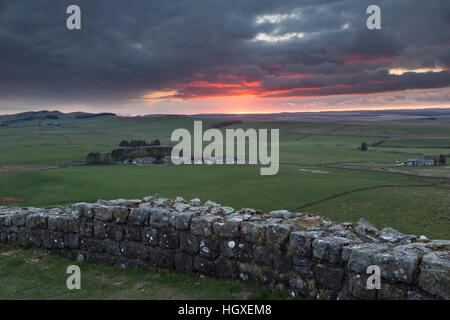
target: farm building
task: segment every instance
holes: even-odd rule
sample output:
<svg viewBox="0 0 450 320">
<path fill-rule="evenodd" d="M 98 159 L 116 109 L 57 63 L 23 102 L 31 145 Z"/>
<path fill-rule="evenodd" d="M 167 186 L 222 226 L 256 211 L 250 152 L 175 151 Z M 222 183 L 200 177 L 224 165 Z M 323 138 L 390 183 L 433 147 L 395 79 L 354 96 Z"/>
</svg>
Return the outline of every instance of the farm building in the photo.
<svg viewBox="0 0 450 320">
<path fill-rule="evenodd" d="M 433 166 L 435 165 L 435 161 L 432 159 L 408 159 L 408 160 L 406 164 L 408 166 Z"/>
</svg>

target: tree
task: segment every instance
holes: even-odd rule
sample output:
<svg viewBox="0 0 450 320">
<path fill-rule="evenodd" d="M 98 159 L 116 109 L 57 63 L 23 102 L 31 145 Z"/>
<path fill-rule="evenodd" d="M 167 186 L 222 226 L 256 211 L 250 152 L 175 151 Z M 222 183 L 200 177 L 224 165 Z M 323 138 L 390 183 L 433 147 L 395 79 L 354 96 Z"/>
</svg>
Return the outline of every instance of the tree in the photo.
<svg viewBox="0 0 450 320">
<path fill-rule="evenodd" d="M 145 140 L 131 140 L 129 146 L 132 147 L 136 147 L 147 146 L 147 144 Z"/>
<path fill-rule="evenodd" d="M 86 160 L 87 164 L 91 165 L 96 164 L 100 164 L 101 162 L 101 154 L 98 152 L 94 152 L 96 153 L 89 153 Z"/>
<path fill-rule="evenodd" d="M 129 146 L 129 142 L 125 140 L 122 140 L 119 145 L 119 147 L 128 147 Z"/>
<path fill-rule="evenodd" d="M 361 145 L 360 149 L 362 150 L 360 151 L 367 151 L 368 149 L 368 144 L 365 142 L 364 141 Z"/>
<path fill-rule="evenodd" d="M 442 165 L 446 165 L 446 159 L 445 155 L 442 155 L 442 153 L 439 157 L 439 164 Z"/>
<path fill-rule="evenodd" d="M 152 143 L 152 145 L 157 146 L 161 145 L 160 144 L 160 140 L 159 139 L 155 139 Z"/>
</svg>

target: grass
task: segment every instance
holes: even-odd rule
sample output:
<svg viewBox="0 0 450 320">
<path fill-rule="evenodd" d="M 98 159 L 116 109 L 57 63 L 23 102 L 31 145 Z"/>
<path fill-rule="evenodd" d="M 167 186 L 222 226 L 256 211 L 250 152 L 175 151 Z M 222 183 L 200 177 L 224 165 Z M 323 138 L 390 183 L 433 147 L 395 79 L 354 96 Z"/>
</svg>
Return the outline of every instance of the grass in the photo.
<svg viewBox="0 0 450 320">
<path fill-rule="evenodd" d="M 287 121 L 288 122 L 248 122 L 235 125 L 229 128 L 279 128 L 281 133 L 280 146 L 280 160 L 285 163 L 312 164 L 343 162 L 381 162 L 404 161 L 410 156 L 390 153 L 396 151 L 408 153 L 441 154 L 448 154 L 450 150 L 443 148 L 449 145 L 450 130 L 443 124 L 438 128 L 435 123 L 426 123 L 422 126 L 415 124 L 388 125 L 384 123 L 369 124 L 312 123 Z M 117 117 L 104 117 L 88 119 L 74 119 L 66 115 L 56 122 L 70 125 L 70 127 L 41 127 L 37 125 L 40 121 L 26 121 L 6 127 L 0 127 L 0 165 L 23 164 L 55 164 L 66 163 L 76 160 L 84 160 L 88 152 L 107 152 L 117 147 L 121 140 L 138 139 L 152 140 L 157 138 L 163 143 L 169 143 L 172 131 L 177 128 L 186 128 L 192 131 L 193 121 L 198 119 L 177 116 L 129 118 Z M 371 153 L 360 152 L 358 148 L 363 141 L 370 144 L 383 140 L 387 140 Z M 204 130 L 218 121 L 202 119 Z M 438 147 L 430 150 L 429 146 Z"/>
<path fill-rule="evenodd" d="M 450 140 L 448 139 L 443 138 L 439 139 L 405 139 L 407 140 L 401 139 L 395 139 L 388 140 L 382 143 L 380 146 L 387 147 L 398 146 L 407 148 L 408 147 L 418 148 L 427 147 L 427 148 L 432 147 L 443 147 L 450 148 Z"/>
<path fill-rule="evenodd" d="M 307 208 L 307 210 L 318 214 L 325 215 L 334 220 L 339 221 L 348 219 L 354 221 L 363 216 L 379 228 L 388 227 L 392 227 L 407 233 L 417 234 L 439 239 L 450 239 L 450 202 L 449 198 L 450 188 L 445 189 L 433 187 L 415 187 L 405 188 L 394 187 L 388 188 L 357 192 L 324 202 Z"/>
<path fill-rule="evenodd" d="M 41 207 L 62 204 L 64 205 L 81 201 L 94 202 L 98 199 L 139 198 L 152 194 L 168 197 L 182 196 L 187 199 L 198 197 L 204 201 L 209 199 L 238 209 L 244 207 L 253 207 L 268 211 L 278 209 L 291 209 L 350 190 L 381 185 L 417 185 L 436 183 L 441 179 L 419 177 L 408 175 L 348 170 L 335 168 L 319 168 L 329 174 L 319 174 L 306 171 L 299 171 L 299 167 L 280 167 L 279 174 L 272 176 L 260 176 L 259 166 L 239 165 L 218 165 L 214 166 L 202 165 L 178 166 L 129 166 L 125 165 L 93 166 L 82 165 L 68 168 L 18 172 L 6 175 L 0 175 L 0 195 L 26 199 L 19 205 Z M 450 232 L 442 232 L 441 226 L 435 226 L 435 221 L 429 221 L 425 218 L 429 212 L 428 207 L 417 202 L 417 209 L 409 199 L 410 187 L 398 188 L 403 197 L 387 192 L 378 197 L 373 198 L 371 210 L 367 210 L 365 203 L 345 198 L 349 209 L 336 208 L 331 201 L 325 201 L 320 211 L 310 207 L 304 210 L 333 218 L 338 222 L 346 220 L 357 220 L 362 217 L 380 226 L 386 223 L 395 223 L 400 216 L 411 222 L 402 225 L 396 223 L 400 231 L 411 233 L 423 233 L 422 224 L 426 225 L 428 236 L 450 238 Z M 435 190 L 423 188 L 423 195 L 429 201 L 445 208 L 450 206 L 450 199 L 441 196 L 449 191 L 436 186 L 441 192 L 437 195 Z M 390 212 L 389 207 L 402 209 L 389 219 L 389 214 L 382 220 L 378 219 L 381 213 Z M 450 215 L 443 212 L 444 217 Z"/>
<path fill-rule="evenodd" d="M 404 233 L 424 234 L 430 238 L 450 239 L 450 192 L 449 167 L 417 168 L 395 167 L 393 162 L 432 155 L 449 154 L 450 128 L 450 117 L 441 117 L 433 121 L 413 120 L 358 122 L 312 122 L 300 121 L 248 122 L 236 124 L 230 128 L 280 129 L 280 162 L 294 166 L 282 166 L 276 176 L 260 176 L 259 166 L 233 165 L 152 166 L 148 167 L 118 165 L 106 166 L 72 165 L 74 161 L 83 160 L 89 152 L 108 152 L 117 147 L 121 140 L 140 139 L 151 140 L 158 139 L 165 144 L 169 143 L 171 132 L 178 128 L 192 129 L 194 119 L 176 116 L 131 118 L 105 117 L 75 120 L 74 115 L 60 115 L 60 120 L 45 120 L 70 125 L 66 127 L 39 127 L 37 121 L 23 121 L 0 129 L 0 165 L 59 165 L 64 164 L 65 168 L 23 171 L 11 173 L 12 169 L 0 168 L 0 199 L 23 198 L 22 206 L 35 206 L 66 205 L 80 201 L 94 202 L 98 199 L 139 198 L 152 194 L 168 197 L 182 196 L 187 199 L 198 197 L 204 201 L 208 199 L 237 208 L 252 207 L 266 211 L 306 206 L 300 211 L 323 215 L 337 222 L 358 220 L 363 217 L 380 228 L 391 226 Z M 0 248 L 0 299 L 201 299 L 288 298 L 281 293 L 269 294 L 256 285 L 199 278 L 193 274 L 182 275 L 131 268 L 125 269 L 82 263 L 82 291 L 68 291 L 65 285 L 67 266 L 73 262 L 32 249 Z M 363 141 L 369 144 L 385 141 L 363 153 L 358 149 Z M 220 120 L 203 120 L 204 130 Z M 299 170 L 300 168 L 327 171 L 327 175 Z M 0 117 L 1 121 L 15 116 Z M 363 189 L 380 186 L 386 187 L 375 189 Z"/>
<path fill-rule="evenodd" d="M 179 127 L 193 129 L 193 118 L 167 116 L 159 118 L 123 118 L 107 117 L 88 119 L 64 120 L 56 122 L 70 124 L 72 127 L 41 127 L 37 125 L 40 121 L 29 121 L 8 127 L 0 127 L 0 165 L 23 164 L 57 164 L 69 162 L 76 160 L 84 160 L 89 152 L 108 152 L 117 147 L 121 140 L 140 139 L 150 140 L 158 139 L 163 143 L 169 143 L 171 132 Z M 203 124 L 206 129 L 215 121 L 203 120 Z M 50 120 L 46 122 L 55 122 L 55 120 Z"/>
<path fill-rule="evenodd" d="M 53 299 L 182 299 L 192 300 L 227 299 L 284 299 L 289 298 L 287 293 L 277 292 L 269 293 L 256 284 L 227 280 L 216 280 L 203 278 L 191 273 L 182 275 L 162 271 L 131 267 L 124 269 L 118 266 L 107 267 L 100 265 L 82 262 L 78 263 L 56 256 L 51 256 L 47 252 L 33 248 L 21 249 L 14 247 L 0 248 L 0 299 L 36 299 L 40 300 Z M 77 264 L 81 270 L 81 290 L 67 290 L 66 281 L 69 276 L 66 272 L 68 265 Z"/>
</svg>

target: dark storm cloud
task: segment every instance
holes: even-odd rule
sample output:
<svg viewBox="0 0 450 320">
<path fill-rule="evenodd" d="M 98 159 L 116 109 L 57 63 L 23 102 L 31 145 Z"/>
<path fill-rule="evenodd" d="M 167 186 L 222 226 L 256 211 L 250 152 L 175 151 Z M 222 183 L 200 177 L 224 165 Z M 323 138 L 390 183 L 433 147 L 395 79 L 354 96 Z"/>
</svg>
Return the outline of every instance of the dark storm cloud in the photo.
<svg viewBox="0 0 450 320">
<path fill-rule="evenodd" d="M 91 1 L 4 1 L 0 1 L 0 100 L 50 98 L 59 102 L 126 101 L 143 97 L 146 93 L 164 90 L 181 99 L 250 94 L 261 97 L 295 97 L 385 92 L 421 88 L 441 88 L 450 86 L 449 70 L 433 73 L 405 73 L 401 75 L 390 75 L 387 70 L 393 68 L 450 67 L 450 4 L 449 0 L 411 1 L 315 0 L 192 0 L 150 1 L 146 0 L 122 1 L 103 0 Z M 70 31 L 65 28 L 66 9 L 69 4 L 78 4 L 82 11 L 82 31 Z M 365 26 L 367 5 L 378 3 L 382 11 L 382 30 L 369 31 Z M 291 38 L 273 42 L 266 40 L 290 34 Z"/>
</svg>

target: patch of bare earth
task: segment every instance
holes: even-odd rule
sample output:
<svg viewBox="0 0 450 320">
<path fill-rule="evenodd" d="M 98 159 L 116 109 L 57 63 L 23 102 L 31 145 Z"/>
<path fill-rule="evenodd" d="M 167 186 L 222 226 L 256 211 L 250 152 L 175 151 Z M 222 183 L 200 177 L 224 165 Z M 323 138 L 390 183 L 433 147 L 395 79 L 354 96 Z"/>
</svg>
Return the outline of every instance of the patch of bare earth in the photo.
<svg viewBox="0 0 450 320">
<path fill-rule="evenodd" d="M 44 165 L 21 165 L 19 166 L 0 166 L 0 175 L 3 174 L 9 174 L 21 171 L 38 170 L 53 169 L 58 168 L 58 166 Z"/>
<path fill-rule="evenodd" d="M 18 203 L 22 203 L 24 202 L 24 198 L 15 197 L 3 196 L 0 195 L 0 205 L 9 204 Z"/>
</svg>

